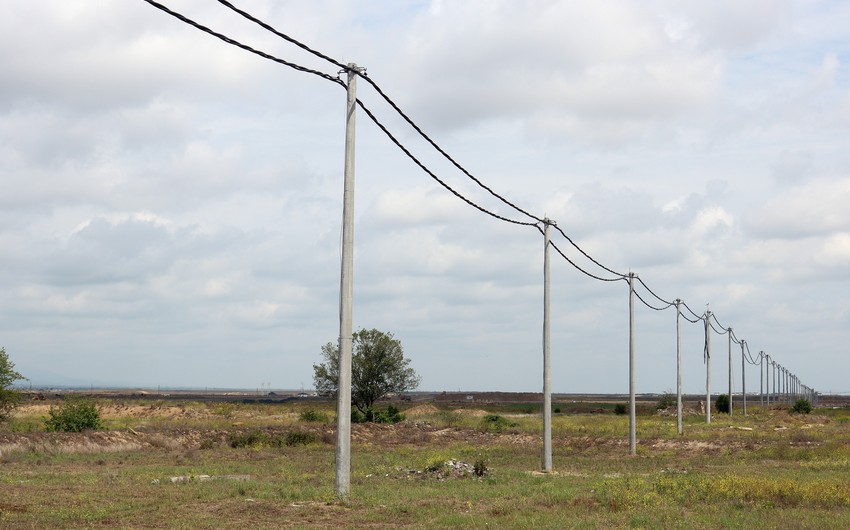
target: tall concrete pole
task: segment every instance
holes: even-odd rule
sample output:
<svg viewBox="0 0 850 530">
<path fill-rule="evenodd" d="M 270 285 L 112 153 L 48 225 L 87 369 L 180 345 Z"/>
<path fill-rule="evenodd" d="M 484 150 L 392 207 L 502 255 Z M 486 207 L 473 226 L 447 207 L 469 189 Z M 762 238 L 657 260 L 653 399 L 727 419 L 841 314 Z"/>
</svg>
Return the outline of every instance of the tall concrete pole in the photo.
<svg viewBox="0 0 850 530">
<path fill-rule="evenodd" d="M 636 411 L 635 388 L 635 362 L 634 339 L 634 273 L 629 272 L 629 287 L 630 291 L 629 302 L 629 384 L 630 404 L 629 439 L 630 455 L 636 456 Z"/>
<path fill-rule="evenodd" d="M 347 69 L 347 90 L 343 209 L 343 224 L 340 293 L 339 373 L 337 413 L 337 435 L 335 456 L 336 472 L 336 491 L 339 498 L 347 499 L 350 493 L 350 471 L 351 411 L 351 371 L 353 332 L 352 327 L 354 231 L 355 130 L 356 79 L 361 69 L 351 62 Z"/>
<path fill-rule="evenodd" d="M 550 225 L 555 224 L 548 219 L 544 219 L 544 304 L 543 337 L 543 422 L 544 425 L 542 467 L 544 472 L 551 473 L 553 469 L 552 458 L 552 414 L 551 391 L 551 376 L 550 319 L 550 262 L 549 258 L 550 236 Z"/>
<path fill-rule="evenodd" d="M 711 362 L 710 341 L 711 337 L 710 332 L 710 322 L 711 312 L 707 310 L 705 314 L 704 322 L 705 326 L 705 353 L 706 375 L 706 402 L 705 407 L 706 423 L 711 423 L 711 396 L 710 385 L 711 381 L 710 376 L 710 366 Z"/>
<path fill-rule="evenodd" d="M 733 404 L 733 393 L 732 370 L 732 327 L 728 328 L 727 327 L 728 348 L 728 389 L 729 415 L 732 416 Z"/>
<path fill-rule="evenodd" d="M 745 369 L 746 371 L 745 360 L 745 342 L 742 338 L 741 343 L 741 357 L 742 375 L 741 373 L 742 381 L 742 411 L 744 416 L 748 415 L 747 414 L 747 405 L 746 382 L 746 376 Z"/>
<path fill-rule="evenodd" d="M 770 367 L 770 379 L 772 380 L 770 385 L 772 389 L 770 393 L 773 402 L 775 406 L 776 404 L 776 364 L 774 360 L 771 360 Z"/>
<path fill-rule="evenodd" d="M 682 301 L 676 298 L 675 303 L 677 312 L 676 313 L 677 352 L 677 431 L 679 435 L 683 435 L 683 424 L 682 417 L 683 413 L 682 392 L 682 378 L 681 374 L 682 366 L 681 343 L 681 328 L 680 324 L 681 310 L 681 305 Z"/>
<path fill-rule="evenodd" d="M 760 404 L 763 408 L 765 404 L 764 401 L 765 394 L 764 393 L 764 373 L 765 355 L 763 351 L 760 351 L 759 355 L 760 357 L 760 362 L 759 366 L 760 370 Z"/>
<path fill-rule="evenodd" d="M 767 370 L 770 370 L 770 355 L 764 354 L 765 361 L 764 370 L 764 374 L 767 379 L 764 384 L 764 396 L 767 401 L 767 406 L 770 407 L 770 372 Z"/>
</svg>

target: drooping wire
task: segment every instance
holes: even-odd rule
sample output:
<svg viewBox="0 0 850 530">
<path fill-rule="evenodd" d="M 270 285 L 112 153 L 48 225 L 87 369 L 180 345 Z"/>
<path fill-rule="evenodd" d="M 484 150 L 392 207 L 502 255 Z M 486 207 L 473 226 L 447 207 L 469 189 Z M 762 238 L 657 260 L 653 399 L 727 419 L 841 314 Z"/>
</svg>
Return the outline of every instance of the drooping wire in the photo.
<svg viewBox="0 0 850 530">
<path fill-rule="evenodd" d="M 279 31 L 270 25 L 255 17 L 249 13 L 235 6 L 226 0 L 217 0 L 223 5 L 234 11 L 249 20 L 289 42 L 320 58 L 325 60 L 344 70 L 348 70 L 348 66 L 318 51 Z"/>
<path fill-rule="evenodd" d="M 315 75 L 324 79 L 340 85 L 344 87 L 345 83 L 340 79 L 320 71 L 311 69 L 274 56 L 265 52 L 256 49 L 215 31 L 153 0 L 143 0 L 154 7 L 176 18 L 181 21 L 194 27 L 229 44 L 235 46 L 264 58 L 297 70 L 303 72 Z"/>
<path fill-rule="evenodd" d="M 665 304 L 665 309 L 676 304 L 674 302 L 670 302 L 664 299 L 659 296 L 647 286 L 645 282 L 638 276 L 637 278 L 639 283 L 651 294 L 660 301 Z"/>
<path fill-rule="evenodd" d="M 411 160 L 432 178 L 447 190 L 466 203 L 484 213 L 495 218 L 512 224 L 528 226 L 537 226 L 537 223 L 514 220 L 490 211 L 470 200 L 449 186 L 446 182 L 441 179 L 405 147 L 377 118 L 360 99 L 356 99 L 356 103 L 389 139 Z"/>
<path fill-rule="evenodd" d="M 714 332 L 718 334 L 719 335 L 724 335 L 728 333 L 728 329 L 723 329 L 723 331 L 720 331 L 716 328 L 715 328 L 714 324 L 709 321 L 710 326 L 714 331 Z M 713 312 L 712 315 L 713 317 Z"/>
<path fill-rule="evenodd" d="M 634 293 L 637 298 L 647 307 L 653 310 L 657 311 L 661 311 L 665 310 L 674 305 L 672 303 L 667 305 L 663 307 L 656 307 L 650 304 L 635 290 Z M 634 276 L 636 277 L 640 282 L 640 278 L 638 276 Z M 640 283 L 643 284 L 642 280 Z"/>
<path fill-rule="evenodd" d="M 556 230 L 575 248 L 583 255 L 592 262 L 601 268 L 610 273 L 616 276 L 619 276 L 624 279 L 628 276 L 622 273 L 617 272 L 603 265 L 587 253 L 579 246 L 559 227 L 555 226 Z"/>
<path fill-rule="evenodd" d="M 609 278 L 604 278 L 593 274 L 585 270 L 579 266 L 566 255 L 555 243 L 550 240 L 549 244 L 555 249 L 557 253 L 571 265 L 580 272 L 594 279 L 607 282 L 622 281 L 627 279 L 623 277 Z M 544 230 L 539 225 L 535 225 L 542 234 Z"/>
<path fill-rule="evenodd" d="M 716 322 L 719 327 L 725 330 L 728 330 L 728 327 L 721 324 L 717 318 L 715 313 L 712 312 L 711 316 L 715 322 Z"/>
<path fill-rule="evenodd" d="M 343 87 L 347 86 L 341 79 L 279 58 L 251 47 L 215 31 L 181 14 L 170 9 L 154 0 L 143 0 L 151 5 L 176 18 L 229 44 L 233 45 L 262 57 L 300 71 L 313 74 L 335 83 Z M 398 147 L 417 165 L 430 176 L 450 192 L 468 204 L 488 215 L 506 222 L 520 225 L 535 226 L 534 222 L 525 222 L 513 220 L 490 211 L 476 204 L 452 188 L 420 161 L 391 134 L 386 128 L 358 98 L 357 103 L 371 119 L 390 139 Z"/>
<path fill-rule="evenodd" d="M 683 301 L 682 304 L 697 320 L 695 321 L 690 321 L 694 323 L 704 319 L 704 315 L 700 315 L 696 313 Z"/>
<path fill-rule="evenodd" d="M 378 94 L 427 142 L 439 153 L 460 171 L 482 188 L 501 201 L 515 210 L 539 222 L 544 220 L 521 208 L 493 190 L 473 175 L 445 151 L 410 118 L 380 87 L 374 80 L 364 72 L 359 76 L 373 87 Z M 246 18 L 287 41 L 345 70 L 349 67 L 334 59 L 318 51 L 279 31 L 270 25 L 260 20 L 246 12 L 234 6 L 226 0 L 217 0 L 222 4 Z"/>
</svg>

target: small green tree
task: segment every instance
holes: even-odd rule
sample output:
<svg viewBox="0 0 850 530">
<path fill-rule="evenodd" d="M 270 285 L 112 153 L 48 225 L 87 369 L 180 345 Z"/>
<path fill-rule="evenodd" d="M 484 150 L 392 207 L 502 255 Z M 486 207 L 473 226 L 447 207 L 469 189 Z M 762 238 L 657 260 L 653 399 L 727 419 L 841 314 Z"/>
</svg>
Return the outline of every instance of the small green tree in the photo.
<svg viewBox="0 0 850 530">
<path fill-rule="evenodd" d="M 356 331 L 353 335 L 352 370 L 352 403 L 360 413 L 366 415 L 376 401 L 394 392 L 402 392 L 415 389 L 421 380 L 410 364 L 411 360 L 404 357 L 401 342 L 393 337 L 392 333 L 385 333 L 375 329 Z M 315 387 L 321 395 L 332 396 L 336 395 L 339 382 L 339 346 L 332 343 L 328 343 L 322 347 L 323 363 L 313 365 Z"/>
<path fill-rule="evenodd" d="M 796 400 L 790 411 L 794 413 L 804 414 L 808 414 L 812 412 L 812 408 L 811 403 L 806 399 L 803 398 Z"/>
<path fill-rule="evenodd" d="M 715 405 L 716 411 L 719 413 L 729 413 L 730 409 L 730 405 L 729 396 L 726 394 L 722 394 L 718 396 Z"/>
<path fill-rule="evenodd" d="M 9 358 L 4 347 L 0 347 L 0 422 L 6 421 L 20 402 L 21 398 L 21 393 L 10 388 L 15 381 L 27 379 L 14 369 L 14 364 Z"/>
<path fill-rule="evenodd" d="M 655 409 L 658 410 L 665 410 L 677 406 L 677 396 L 676 396 L 669 392 L 664 392 L 659 400 L 656 404 Z"/>
<path fill-rule="evenodd" d="M 81 432 L 87 430 L 97 430 L 103 428 L 100 412 L 96 405 L 90 401 L 74 399 L 65 402 L 61 405 L 57 406 L 51 406 L 48 412 L 49 418 L 45 419 L 45 427 L 47 431 L 54 432 Z"/>
</svg>

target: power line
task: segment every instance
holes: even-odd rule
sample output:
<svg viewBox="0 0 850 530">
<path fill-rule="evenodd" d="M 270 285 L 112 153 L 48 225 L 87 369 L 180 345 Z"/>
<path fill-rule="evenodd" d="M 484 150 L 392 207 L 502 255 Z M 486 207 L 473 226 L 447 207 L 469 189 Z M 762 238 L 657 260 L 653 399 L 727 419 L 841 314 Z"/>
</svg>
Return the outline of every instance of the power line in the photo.
<svg viewBox="0 0 850 530">
<path fill-rule="evenodd" d="M 571 265 L 576 269 L 587 276 L 597 280 L 608 282 L 612 282 L 625 280 L 626 278 L 622 277 L 612 278 L 604 278 L 593 274 L 587 271 L 580 267 L 568 257 L 566 255 L 555 243 L 550 240 L 550 245 Z M 542 229 L 537 225 L 536 225 L 541 232 L 542 234 Z"/>
<path fill-rule="evenodd" d="M 226 0 L 217 0 L 223 5 L 234 11 L 249 20 L 289 42 L 320 58 L 325 60 L 344 70 L 348 70 L 348 66 L 318 51 L 279 31 L 270 25 L 247 12 L 235 6 Z"/>
<path fill-rule="evenodd" d="M 709 321 L 709 323 L 712 329 L 719 335 L 724 335 L 728 333 L 728 329 L 724 329 L 723 331 L 720 331 L 715 328 L 714 324 Z M 713 313 L 710 315 L 713 316 Z"/>
<path fill-rule="evenodd" d="M 662 311 L 667 309 L 674 304 L 670 304 L 664 307 L 657 307 L 653 306 L 644 300 L 637 291 L 634 291 L 635 296 L 646 306 L 651 309 L 657 311 Z"/>
<path fill-rule="evenodd" d="M 390 140 L 410 159 L 433 179 L 450 192 L 463 201 L 482 212 L 497 219 L 514 224 L 528 226 L 537 226 L 537 223 L 520 221 L 511 219 L 490 211 L 470 200 L 452 188 L 445 182 L 441 179 L 409 151 L 374 115 L 359 98 L 356 103 Z"/>
<path fill-rule="evenodd" d="M 492 195 L 515 210 L 539 222 L 544 222 L 542 219 L 521 208 L 493 190 L 473 175 L 442 148 L 427 134 L 386 94 L 376 82 L 364 72 L 359 76 L 373 87 L 378 94 L 427 142 L 438 152 L 465 175 Z M 297 40 L 279 31 L 270 25 L 260 20 L 246 12 L 234 6 L 226 0 L 217 0 L 222 4 L 246 18 L 287 41 L 347 71 L 347 66 L 325 54 L 313 49 Z"/>
<path fill-rule="evenodd" d="M 662 302 L 668 307 L 675 304 L 664 299 L 659 296 L 649 288 L 643 280 L 638 276 L 637 278 L 639 283 L 651 294 L 657 299 Z"/>
<path fill-rule="evenodd" d="M 302 72 L 309 73 L 317 76 L 345 87 L 345 83 L 337 77 L 290 62 L 254 48 L 213 30 L 153 0 L 143 0 L 154 7 L 176 18 L 181 21 L 194 27 L 227 43 L 259 56 Z"/>
<path fill-rule="evenodd" d="M 591 256 L 586 252 L 579 246 L 565 233 L 561 227 L 555 226 L 556 230 L 575 248 L 583 255 L 592 262 L 598 266 L 606 271 L 623 279 L 625 279 L 627 275 L 622 273 L 619 273 L 603 265 Z"/>
</svg>

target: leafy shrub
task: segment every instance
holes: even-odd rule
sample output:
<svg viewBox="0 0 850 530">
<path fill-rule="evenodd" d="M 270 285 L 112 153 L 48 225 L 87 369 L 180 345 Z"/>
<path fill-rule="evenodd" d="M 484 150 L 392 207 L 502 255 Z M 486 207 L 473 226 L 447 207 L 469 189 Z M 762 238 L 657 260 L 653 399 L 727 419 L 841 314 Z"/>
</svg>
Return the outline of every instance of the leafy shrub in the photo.
<svg viewBox="0 0 850 530">
<path fill-rule="evenodd" d="M 315 442 L 317 439 L 316 435 L 310 432 L 302 431 L 291 431 L 286 433 L 284 440 L 285 445 L 290 447 L 300 445 L 308 445 Z"/>
<path fill-rule="evenodd" d="M 87 430 L 96 430 L 104 428 L 100 415 L 100 411 L 94 403 L 86 400 L 69 400 L 58 406 L 51 406 L 48 412 L 49 418 L 45 419 L 45 427 L 48 432 L 81 432 Z"/>
<path fill-rule="evenodd" d="M 310 409 L 301 412 L 300 417 L 301 420 L 307 422 L 317 422 L 326 423 L 329 419 L 327 414 Z"/>
<path fill-rule="evenodd" d="M 394 424 L 403 421 L 406 417 L 395 407 L 391 405 L 385 411 L 377 410 L 370 407 L 363 413 L 358 410 L 352 410 L 351 419 L 352 423 L 381 423 Z"/>
<path fill-rule="evenodd" d="M 264 431 L 255 430 L 250 432 L 232 433 L 228 436 L 228 442 L 231 448 L 250 448 L 257 449 L 266 447 L 279 448 L 285 446 L 290 447 L 300 445 L 307 445 L 317 441 L 317 436 L 312 433 L 304 431 L 290 431 L 283 435 L 271 434 Z"/>
<path fill-rule="evenodd" d="M 618 415 L 625 415 L 627 412 L 627 408 L 626 404 L 621 403 L 617 403 L 614 407 L 614 413 Z"/>
<path fill-rule="evenodd" d="M 230 433 L 228 436 L 228 442 L 231 448 L 261 447 L 270 445 L 271 441 L 271 437 L 268 433 L 261 431 L 251 431 L 246 433 Z"/>
<path fill-rule="evenodd" d="M 482 423 L 485 430 L 500 432 L 508 428 L 515 427 L 519 424 L 515 422 L 511 422 L 502 416 L 495 414 L 488 414 L 482 417 Z"/>
<path fill-rule="evenodd" d="M 806 399 L 801 398 L 796 401 L 792 407 L 790 412 L 804 414 L 808 414 L 812 412 L 812 407 L 809 401 Z"/>
<path fill-rule="evenodd" d="M 479 477 L 483 477 L 488 473 L 488 468 L 486 462 L 483 458 L 479 458 L 474 461 L 473 467 L 473 472 L 474 476 Z"/>
<path fill-rule="evenodd" d="M 560 414 L 561 412 L 561 411 L 560 407 L 555 407 L 553 411 L 556 414 Z"/>
<path fill-rule="evenodd" d="M 669 392 L 664 392 L 656 404 L 655 409 L 658 410 L 665 410 L 677 406 L 677 397 Z"/>
<path fill-rule="evenodd" d="M 726 394 L 720 394 L 716 400 L 715 404 L 715 408 L 718 413 L 730 413 L 730 405 L 729 396 Z"/>
</svg>

